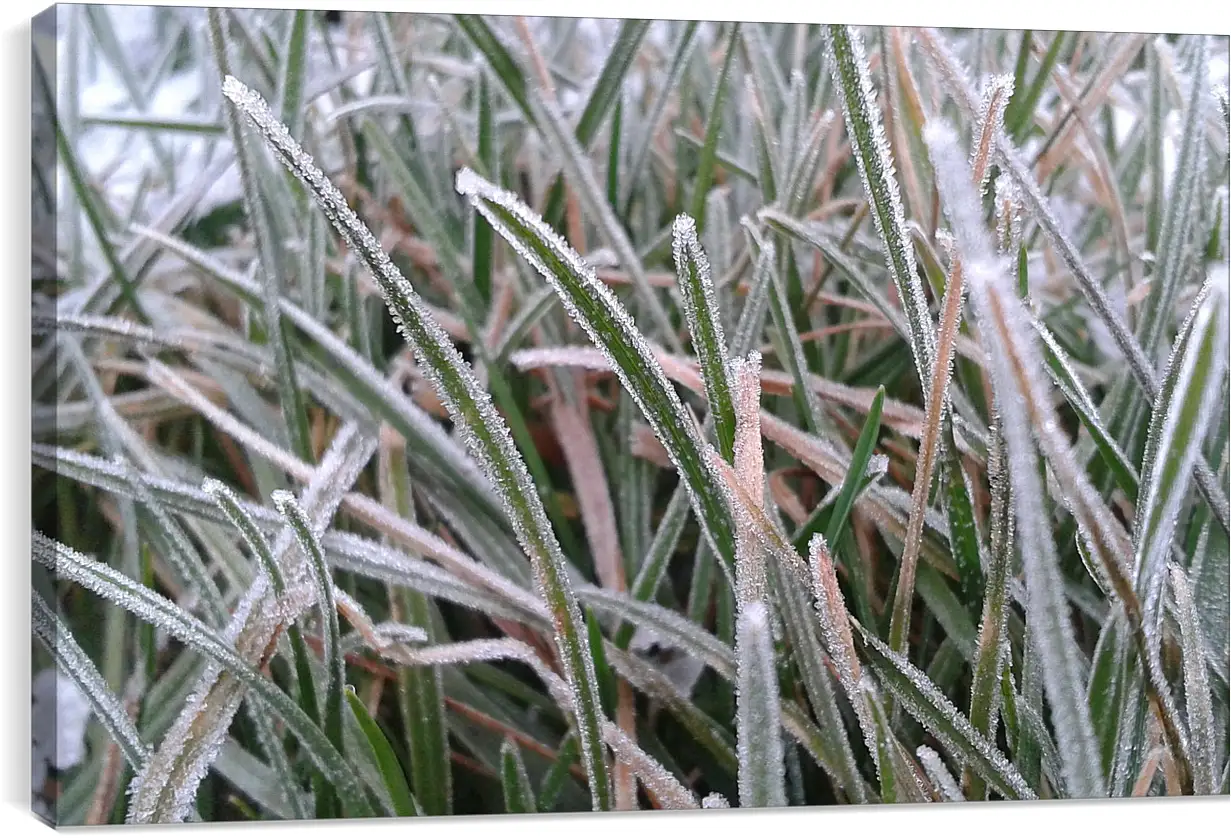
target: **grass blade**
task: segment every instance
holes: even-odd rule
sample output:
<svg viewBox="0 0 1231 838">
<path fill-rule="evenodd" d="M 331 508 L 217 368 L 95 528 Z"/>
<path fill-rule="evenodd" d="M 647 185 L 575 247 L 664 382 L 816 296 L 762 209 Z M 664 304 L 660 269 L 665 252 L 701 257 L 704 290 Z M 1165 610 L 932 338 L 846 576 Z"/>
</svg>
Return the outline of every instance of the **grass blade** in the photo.
<svg viewBox="0 0 1231 838">
<path fill-rule="evenodd" d="M 720 490 L 705 465 L 703 444 L 695 423 L 668 382 L 658 361 L 620 302 L 597 278 L 585 262 L 512 194 L 485 182 L 465 169 L 458 176 L 458 189 L 556 290 L 566 307 L 609 361 L 675 463 L 691 494 L 698 518 L 728 570 L 734 565 L 734 543 L 729 516 L 723 508 Z"/>
<path fill-rule="evenodd" d="M 737 618 L 737 714 L 736 725 L 739 760 L 739 798 L 741 807 L 780 807 L 786 805 L 782 743 L 777 679 L 774 669 L 774 655 L 765 603 L 754 603 L 744 607 Z"/>
<path fill-rule="evenodd" d="M 834 80 L 843 104 L 850 141 L 884 252 L 887 267 L 905 311 L 918 379 L 925 388 L 934 364 L 934 328 L 916 268 L 913 249 L 905 227 L 904 211 L 874 93 L 862 41 L 850 26 L 828 25 L 826 29 L 826 45 Z"/>
<path fill-rule="evenodd" d="M 410 817 L 420 814 L 417 804 L 407 784 L 405 776 L 389 741 L 354 690 L 349 684 L 345 690 L 346 698 L 355 720 L 359 725 L 366 739 L 368 746 L 384 780 L 394 807 L 394 814 L 399 817 Z"/>
<path fill-rule="evenodd" d="M 697 223 L 687 215 L 679 215 L 673 225 L 673 248 L 680 291 L 695 353 L 699 359 L 720 451 L 730 463 L 734 455 L 735 417 L 731 391 L 731 372 L 727 362 L 726 343 L 709 263 L 699 241 Z"/>
<path fill-rule="evenodd" d="M 533 790 L 517 746 L 507 738 L 501 747 L 501 776 L 506 814 L 533 814 L 537 812 Z"/>
</svg>

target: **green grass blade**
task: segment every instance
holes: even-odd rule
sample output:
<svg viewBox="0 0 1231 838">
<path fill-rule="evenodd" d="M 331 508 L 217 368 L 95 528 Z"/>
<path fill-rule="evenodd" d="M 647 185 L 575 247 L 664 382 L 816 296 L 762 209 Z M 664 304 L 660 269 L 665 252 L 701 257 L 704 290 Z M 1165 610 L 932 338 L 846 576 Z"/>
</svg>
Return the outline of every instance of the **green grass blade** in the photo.
<svg viewBox="0 0 1231 838">
<path fill-rule="evenodd" d="M 825 541 L 830 544 L 838 544 L 857 495 L 863 485 L 880 431 L 880 423 L 885 397 L 885 390 L 882 385 L 876 391 L 851 457 L 851 463 L 832 511 L 825 532 Z"/>
<path fill-rule="evenodd" d="M 388 739 L 377 723 L 371 716 L 353 688 L 348 685 L 345 690 L 345 695 L 351 711 L 362 731 L 372 755 L 376 762 L 391 798 L 395 815 L 399 817 L 411 817 L 420 814 L 415 799 L 407 783 L 405 775 Z"/>
<path fill-rule="evenodd" d="M 501 747 L 501 768 L 500 773 L 503 791 L 506 814 L 533 814 L 537 812 L 533 790 L 517 746 L 507 738 Z"/>
<path fill-rule="evenodd" d="M 694 349 L 700 364 L 720 452 L 730 463 L 734 455 L 735 417 L 731 389 L 731 374 L 727 358 L 722 316 L 719 310 L 708 259 L 699 242 L 696 223 L 688 215 L 677 216 L 673 226 L 673 248 L 679 286 Z"/>
<path fill-rule="evenodd" d="M 696 221 L 696 228 L 699 233 L 705 230 L 706 201 L 713 176 L 718 150 L 718 141 L 723 125 L 729 76 L 739 37 L 740 23 L 733 23 L 724 60 L 709 105 L 705 136 L 694 181 L 690 214 Z"/>
</svg>

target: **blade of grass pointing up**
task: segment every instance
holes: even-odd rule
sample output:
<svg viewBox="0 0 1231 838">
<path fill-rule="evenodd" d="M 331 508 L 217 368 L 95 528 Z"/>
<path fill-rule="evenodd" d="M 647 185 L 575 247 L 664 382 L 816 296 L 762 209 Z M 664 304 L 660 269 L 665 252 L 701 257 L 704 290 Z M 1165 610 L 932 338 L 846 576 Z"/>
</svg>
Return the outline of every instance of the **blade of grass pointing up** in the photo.
<svg viewBox="0 0 1231 838">
<path fill-rule="evenodd" d="M 1169 566 L 1170 579 L 1178 613 L 1183 654 L 1184 682 L 1194 778 L 1193 791 L 1199 795 L 1217 794 L 1216 731 L 1212 708 L 1205 644 L 1189 578 L 1181 568 L 1173 564 Z"/>
<path fill-rule="evenodd" d="M 786 805 L 780 712 L 772 642 L 766 603 L 760 602 L 745 606 L 737 618 L 737 641 L 736 645 L 738 706 L 736 724 L 739 761 L 739 798 L 741 807 L 780 807 Z"/>
<path fill-rule="evenodd" d="M 1158 655 L 1162 625 L 1162 600 L 1167 562 L 1172 551 L 1179 515 L 1189 488 L 1193 464 L 1200 455 L 1208 427 L 1221 398 L 1221 382 L 1227 366 L 1228 325 L 1226 268 L 1220 267 L 1199 296 L 1182 330 L 1164 377 L 1162 392 L 1151 419 L 1134 533 L 1136 590 L 1142 604 L 1144 625 L 1151 657 Z"/>
<path fill-rule="evenodd" d="M 904 211 L 875 97 L 862 40 L 850 26 L 830 25 L 826 27 L 826 47 L 835 83 L 843 105 L 851 147 L 861 176 L 884 253 L 887 267 L 906 315 L 918 380 L 926 389 L 934 363 L 934 329 L 921 282 L 917 273 L 913 250 L 905 226 Z"/>
<path fill-rule="evenodd" d="M 926 396 L 926 419 L 917 459 L 912 496 L 912 506 L 897 581 L 888 646 L 897 653 L 904 652 L 913 600 L 916 567 L 931 483 L 945 424 L 951 422 L 949 411 L 949 388 L 952 375 L 956 340 L 960 326 L 965 291 L 960 258 L 954 258 L 943 302 L 935 359 Z M 995 79 L 989 87 L 971 154 L 973 183 L 981 192 L 986 182 L 994 134 L 1000 130 L 1005 106 L 1012 93 L 1012 82 L 1007 76 Z M 961 482 L 963 477 L 959 461 L 953 460 L 950 480 Z M 977 554 L 973 560 L 974 570 L 979 566 Z M 951 424 L 947 441 L 952 448 Z"/>
<path fill-rule="evenodd" d="M 650 346 L 640 334 L 627 311 L 610 290 L 599 281 L 591 268 L 512 193 L 496 188 L 467 169 L 458 174 L 457 187 L 492 224 L 495 229 L 555 288 L 569 312 L 604 354 L 679 469 L 682 480 L 688 486 L 698 519 L 728 569 L 734 566 L 734 542 L 732 524 L 719 487 L 705 462 L 705 448 L 695 421 L 667 379 Z"/>
<path fill-rule="evenodd" d="M 382 250 L 374 237 L 312 160 L 273 117 L 263 99 L 236 80 L 228 78 L 223 91 L 242 109 L 278 158 L 303 181 L 353 251 L 358 254 L 377 281 L 394 316 L 456 424 L 463 429 L 465 442 L 501 493 L 506 512 L 531 563 L 552 617 L 561 661 L 570 690 L 576 723 L 583 746 L 583 762 L 590 782 L 593 806 L 597 810 L 610 809 L 610 786 L 600 726 L 602 716 L 596 678 L 578 606 L 570 584 L 567 567 L 539 497 L 504 424 L 471 371 L 445 333 L 426 310 L 421 299 Z"/>
<path fill-rule="evenodd" d="M 709 263 L 698 239 L 696 223 L 688 215 L 679 215 L 673 224 L 673 247 L 679 285 L 694 349 L 700 364 L 720 451 L 730 463 L 734 455 L 735 419 L 731 390 L 731 373 L 727 362 L 726 343 Z"/>
</svg>

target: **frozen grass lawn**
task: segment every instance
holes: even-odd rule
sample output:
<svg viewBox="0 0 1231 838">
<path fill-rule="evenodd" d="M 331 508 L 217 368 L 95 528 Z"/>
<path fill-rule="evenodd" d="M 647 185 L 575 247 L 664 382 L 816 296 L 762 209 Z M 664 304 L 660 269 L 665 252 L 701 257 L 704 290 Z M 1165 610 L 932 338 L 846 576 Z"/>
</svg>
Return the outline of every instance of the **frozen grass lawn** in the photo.
<svg viewBox="0 0 1231 838">
<path fill-rule="evenodd" d="M 36 69 L 35 213 L 57 231 L 34 242 L 34 698 L 75 724 L 38 733 L 35 806 L 64 824 L 1228 793 L 1228 42 L 1205 36 L 868 29 L 828 26 L 384 15 L 63 6 L 39 48 L 60 60 Z"/>
</svg>

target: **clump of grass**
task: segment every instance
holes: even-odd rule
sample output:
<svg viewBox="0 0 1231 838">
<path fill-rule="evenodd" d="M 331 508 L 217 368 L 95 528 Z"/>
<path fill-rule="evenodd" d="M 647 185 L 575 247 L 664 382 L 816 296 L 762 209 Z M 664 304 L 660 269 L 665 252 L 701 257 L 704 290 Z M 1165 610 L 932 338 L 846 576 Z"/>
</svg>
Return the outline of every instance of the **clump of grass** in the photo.
<svg viewBox="0 0 1231 838">
<path fill-rule="evenodd" d="M 1228 793 L 1228 278 L 1226 92 L 1209 83 L 1213 38 L 1013 33 L 417 15 L 354 15 L 349 35 L 312 12 L 162 9 L 149 12 L 158 50 L 124 49 L 107 8 L 65 7 L 61 74 L 36 65 L 36 101 L 63 168 L 39 168 L 35 199 L 61 233 L 35 279 L 33 630 L 38 668 L 63 668 L 93 711 L 85 758 L 39 795 L 58 824 L 352 817 Z M 113 77 L 121 92 L 111 111 L 82 112 L 90 71 Z M 118 140 L 142 150 L 115 166 L 100 153 Z M 158 97 L 175 86 L 192 91 L 171 115 Z"/>
</svg>

